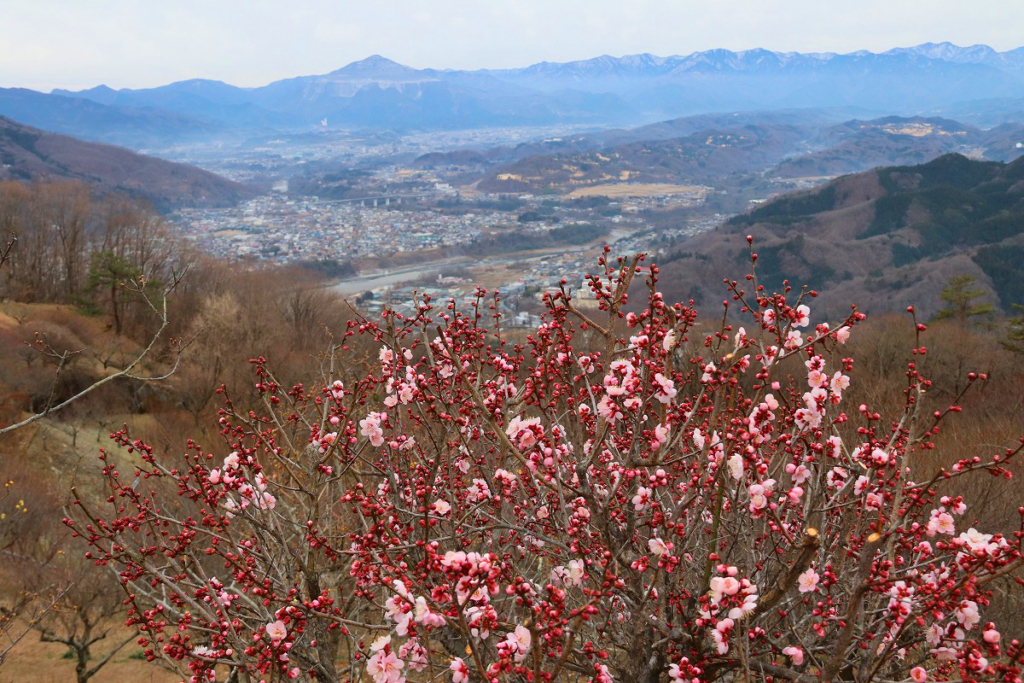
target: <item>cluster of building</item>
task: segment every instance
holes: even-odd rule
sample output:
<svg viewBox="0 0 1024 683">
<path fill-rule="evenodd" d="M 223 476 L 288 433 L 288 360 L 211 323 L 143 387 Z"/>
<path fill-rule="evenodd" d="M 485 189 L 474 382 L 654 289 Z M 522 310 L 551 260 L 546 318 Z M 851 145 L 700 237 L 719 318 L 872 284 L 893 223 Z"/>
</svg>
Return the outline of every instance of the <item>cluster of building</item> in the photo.
<svg viewBox="0 0 1024 683">
<path fill-rule="evenodd" d="M 509 224 L 509 214 L 489 211 L 451 215 L 428 209 L 404 210 L 400 208 L 401 197 L 382 197 L 359 201 L 324 201 L 308 198 L 269 194 L 228 209 L 184 209 L 173 217 L 181 232 L 210 255 L 231 260 L 255 258 L 281 263 L 325 259 L 348 260 L 473 243 L 485 231 Z"/>
<path fill-rule="evenodd" d="M 520 246 L 527 251 L 507 253 L 499 247 L 479 258 L 431 250 L 468 245 L 508 233 L 537 233 L 575 224 L 602 225 L 605 240 L 618 254 L 645 252 L 657 255 L 662 248 L 717 225 L 725 217 L 694 212 L 681 223 L 655 227 L 646 222 L 660 213 L 680 215 L 672 209 L 696 207 L 705 201 L 710 187 L 673 188 L 673 193 L 629 195 L 622 186 L 612 201 L 573 201 L 572 197 L 523 194 L 512 197 L 473 192 L 459 193 L 431 170 L 382 165 L 358 178 L 358 197 L 337 199 L 290 194 L 284 181 L 275 191 L 227 209 L 183 209 L 172 217 L 182 233 L 206 253 L 225 260 L 266 261 L 281 264 L 327 260 L 355 263 L 413 252 L 431 253 L 433 260 L 374 270 L 341 280 L 335 287 L 367 311 L 386 306 L 404 315 L 413 315 L 424 294 L 436 302 L 455 301 L 458 308 L 468 311 L 475 303 L 478 282 L 500 292 L 501 325 L 508 328 L 535 328 L 544 309 L 543 298 L 564 288 L 584 307 L 594 303 L 584 276 L 596 267 L 596 244 L 556 244 L 540 239 L 547 247 Z"/>
</svg>

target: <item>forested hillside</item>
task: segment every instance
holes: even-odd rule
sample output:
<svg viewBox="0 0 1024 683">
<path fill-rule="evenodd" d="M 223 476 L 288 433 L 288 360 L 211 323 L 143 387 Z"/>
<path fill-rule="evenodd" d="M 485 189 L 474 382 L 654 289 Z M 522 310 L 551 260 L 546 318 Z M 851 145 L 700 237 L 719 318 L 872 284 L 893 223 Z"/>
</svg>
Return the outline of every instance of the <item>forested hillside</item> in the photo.
<svg viewBox="0 0 1024 683">
<path fill-rule="evenodd" d="M 50 133 L 21 124 L 8 118 L 0 117 L 0 180 L 79 180 L 100 193 L 115 192 L 148 200 L 163 210 L 184 205 L 213 207 L 231 205 L 254 194 L 252 189 L 202 169 L 135 153 L 123 148 L 104 144 L 87 142 L 63 135 Z"/>
<path fill-rule="evenodd" d="M 704 298 L 710 283 L 748 257 L 745 249 L 737 246 L 737 238 L 749 233 L 758 240 L 758 280 L 768 288 L 780 288 L 783 277 L 806 281 L 821 294 L 819 302 L 835 312 L 854 299 L 870 312 L 897 312 L 913 302 L 926 316 L 935 314 L 941 305 L 939 294 L 949 278 L 963 274 L 973 275 L 990 300 L 1009 313 L 1013 304 L 1024 303 L 1024 160 L 1007 163 L 973 161 L 955 153 L 918 166 L 889 167 L 840 178 L 817 190 L 781 197 L 687 242 L 661 259 L 679 291 Z"/>
</svg>

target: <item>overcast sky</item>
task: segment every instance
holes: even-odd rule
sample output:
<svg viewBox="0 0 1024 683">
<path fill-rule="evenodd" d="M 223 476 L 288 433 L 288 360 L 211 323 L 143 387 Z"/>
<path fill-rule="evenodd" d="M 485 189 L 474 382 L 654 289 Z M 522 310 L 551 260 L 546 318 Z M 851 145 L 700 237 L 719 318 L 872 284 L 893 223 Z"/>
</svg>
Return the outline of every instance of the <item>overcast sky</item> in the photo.
<svg viewBox="0 0 1024 683">
<path fill-rule="evenodd" d="M 280 78 L 327 72 L 375 53 L 415 67 L 472 69 L 523 66 L 542 60 L 558 61 L 647 52 L 666 56 L 719 47 L 737 50 L 759 47 L 785 51 L 878 51 L 925 42 L 986 43 L 1001 51 L 1024 45 L 1024 3 L 1020 0 L 617 0 L 95 0 L 0 0 L 0 87 L 83 88 L 105 83 L 113 87 L 149 87 L 194 77 L 212 78 L 243 86 L 261 85 Z"/>
</svg>

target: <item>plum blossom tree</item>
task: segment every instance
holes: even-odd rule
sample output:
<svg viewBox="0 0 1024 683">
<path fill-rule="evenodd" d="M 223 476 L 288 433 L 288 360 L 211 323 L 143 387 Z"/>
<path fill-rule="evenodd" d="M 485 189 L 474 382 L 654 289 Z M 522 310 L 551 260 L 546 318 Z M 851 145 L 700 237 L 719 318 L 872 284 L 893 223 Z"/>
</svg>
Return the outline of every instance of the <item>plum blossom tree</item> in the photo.
<svg viewBox="0 0 1024 683">
<path fill-rule="evenodd" d="M 855 308 L 843 321 L 813 322 L 812 291 L 767 293 L 752 273 L 743 284 L 730 280 L 721 324 L 701 329 L 693 305 L 666 302 L 658 290 L 658 270 L 639 257 L 611 260 L 607 250 L 589 284 L 602 316 L 578 309 L 567 289 L 549 297 L 545 322 L 517 344 L 502 327 L 497 295 L 481 291 L 470 310 L 423 296 L 415 315 L 355 321 L 325 361 L 325 377 L 311 385 L 281 386 L 263 358 L 253 361 L 262 411 L 236 412 L 227 396 L 220 420 L 223 445 L 207 447 L 191 441 L 177 460 L 120 431 L 111 436 L 136 460 L 102 452 L 109 497 L 101 504 L 81 500 L 69 526 L 90 545 L 89 557 L 115 570 L 125 590 L 129 618 L 150 658 L 162 658 L 191 680 L 420 682 L 617 681 L 636 683 L 731 680 L 852 681 L 1021 680 L 1021 645 L 984 618 L 998 580 L 1017 577 L 1023 562 L 1021 529 L 992 534 L 972 526 L 969 504 L 954 492 L 958 478 L 980 474 L 1011 477 L 1007 464 L 1024 449 L 1024 442 L 989 456 L 965 455 L 949 468 L 923 473 L 915 463 L 959 405 L 928 413 L 922 402 L 930 383 L 919 372 L 924 324 L 907 366 L 904 411 L 889 417 L 843 402 L 856 366 L 843 345 L 862 316 Z M 646 287 L 646 305 L 629 308 L 630 292 Z"/>
</svg>

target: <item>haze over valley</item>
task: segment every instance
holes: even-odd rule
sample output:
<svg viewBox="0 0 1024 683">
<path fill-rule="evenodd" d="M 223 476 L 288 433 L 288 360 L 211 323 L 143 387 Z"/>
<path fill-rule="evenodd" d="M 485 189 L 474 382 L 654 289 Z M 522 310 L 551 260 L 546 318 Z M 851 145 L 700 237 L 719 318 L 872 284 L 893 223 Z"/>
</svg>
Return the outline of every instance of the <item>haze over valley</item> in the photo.
<svg viewBox="0 0 1024 683">
<path fill-rule="evenodd" d="M 1024 152 L 1024 49 L 999 52 L 987 47 L 928 43 L 916 47 L 842 54 L 712 50 L 671 58 L 646 54 L 562 63 L 544 62 L 517 69 L 459 71 L 411 68 L 376 55 L 319 76 L 302 76 L 244 88 L 200 78 L 144 89 L 0 90 L 2 176 L 19 180 L 66 178 L 82 181 L 99 192 L 121 192 L 150 200 L 179 232 L 212 256 L 242 263 L 304 264 L 364 301 L 409 299 L 408 284 L 446 296 L 470 296 L 480 282 L 507 291 L 508 316 L 529 325 L 540 309 L 538 297 L 566 276 L 577 287 L 599 245 L 664 255 L 681 253 L 690 239 L 781 195 L 822 185 L 834 178 L 885 166 L 913 166 L 950 153 L 981 161 L 1011 162 Z M 896 310 L 903 299 L 898 296 L 876 308 Z"/>
</svg>

